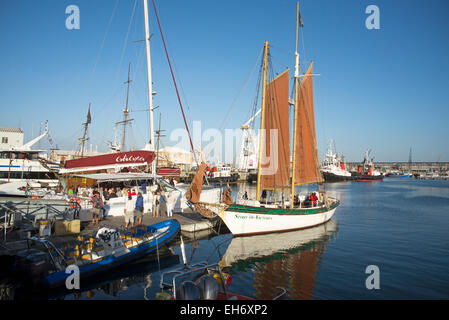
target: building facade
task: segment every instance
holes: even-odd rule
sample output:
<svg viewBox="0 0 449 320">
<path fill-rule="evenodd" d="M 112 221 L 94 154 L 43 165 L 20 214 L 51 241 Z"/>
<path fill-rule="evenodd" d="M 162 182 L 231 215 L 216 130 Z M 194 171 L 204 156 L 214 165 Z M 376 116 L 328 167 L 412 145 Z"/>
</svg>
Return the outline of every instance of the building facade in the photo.
<svg viewBox="0 0 449 320">
<path fill-rule="evenodd" d="M 24 134 L 22 130 L 19 128 L 14 128 L 0 127 L 0 150 L 11 150 L 11 149 L 19 147 L 23 145 Z"/>
</svg>

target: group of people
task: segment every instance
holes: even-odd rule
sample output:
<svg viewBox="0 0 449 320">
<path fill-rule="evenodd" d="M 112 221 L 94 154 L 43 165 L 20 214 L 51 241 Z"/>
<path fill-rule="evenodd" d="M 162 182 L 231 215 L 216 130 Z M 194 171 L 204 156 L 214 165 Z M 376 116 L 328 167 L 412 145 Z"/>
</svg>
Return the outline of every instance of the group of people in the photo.
<svg viewBox="0 0 449 320">
<path fill-rule="evenodd" d="M 73 188 L 69 187 L 67 190 L 67 195 L 69 198 L 73 196 L 84 197 L 92 197 L 94 194 L 98 193 L 102 199 L 107 200 L 114 198 L 125 196 L 128 196 L 129 193 L 133 196 L 137 195 L 136 190 L 137 189 L 124 187 L 125 188 L 116 187 L 106 188 L 108 187 L 102 188 L 104 187 L 96 188 Z M 140 187 L 143 194 L 145 194 L 147 189 L 147 185 L 143 183 Z"/>
<path fill-rule="evenodd" d="M 303 208 L 304 207 L 313 207 L 317 206 L 319 199 L 316 193 L 317 192 L 312 192 L 309 196 L 308 195 L 302 203 Z M 301 202 L 298 195 L 295 195 L 294 202 L 295 205 L 297 205 L 301 204 Z"/>
<path fill-rule="evenodd" d="M 99 218 L 103 216 L 102 212 L 104 203 L 104 200 L 120 197 L 125 197 L 125 205 L 124 209 L 125 227 L 128 228 L 128 226 L 134 227 L 135 223 L 136 224 L 141 226 L 144 214 L 144 203 L 143 194 L 147 194 L 147 196 L 150 204 L 147 210 L 149 214 L 151 211 L 153 217 L 172 217 L 173 215 L 174 202 L 176 201 L 176 197 L 170 192 L 167 193 L 159 186 L 155 192 L 148 190 L 147 190 L 146 186 L 141 187 L 141 192 L 135 189 L 119 188 L 100 189 L 94 188 L 91 190 L 92 216 L 92 225 L 98 225 Z"/>
<path fill-rule="evenodd" d="M 316 192 L 312 192 L 309 196 L 308 195 L 302 203 L 301 201 L 298 194 L 294 195 L 294 204 L 295 206 L 300 205 L 302 205 L 302 207 L 314 207 L 318 205 L 319 203 L 319 197 L 318 197 Z M 261 196 L 261 200 L 264 202 L 268 201 L 267 200 L 267 191 L 263 190 Z M 242 198 L 245 200 L 249 199 L 246 191 Z"/>
<path fill-rule="evenodd" d="M 151 212 L 153 217 L 172 217 L 175 197 L 173 196 L 171 192 L 167 193 L 160 188 L 158 188 L 155 192 L 149 191 L 148 195 L 150 199 L 150 208 L 148 208 L 148 212 Z M 132 193 L 128 193 L 124 211 L 125 219 L 125 227 L 128 227 L 129 223 L 133 227 L 135 221 L 139 226 L 142 222 L 142 219 L 144 214 L 143 197 L 141 192 L 137 192 L 137 198 L 132 198 Z"/>
<path fill-rule="evenodd" d="M 142 222 L 144 209 L 143 202 L 143 197 L 141 192 L 137 192 L 137 198 L 133 200 L 131 193 L 128 193 L 127 198 L 125 205 L 124 211 L 125 221 L 125 227 L 126 229 L 130 223 L 132 228 L 134 225 L 135 220 L 139 226 L 140 224 L 141 226 Z"/>
</svg>

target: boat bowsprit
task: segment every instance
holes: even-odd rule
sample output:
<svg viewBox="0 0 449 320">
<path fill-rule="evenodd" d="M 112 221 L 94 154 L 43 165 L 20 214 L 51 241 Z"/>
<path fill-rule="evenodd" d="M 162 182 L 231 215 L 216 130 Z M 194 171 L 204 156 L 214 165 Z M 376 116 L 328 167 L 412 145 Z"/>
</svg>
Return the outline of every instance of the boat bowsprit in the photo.
<svg viewBox="0 0 449 320">
<path fill-rule="evenodd" d="M 178 233 L 181 225 L 175 220 L 166 220 L 153 225 L 136 227 L 129 231 L 124 231 L 113 228 L 104 227 L 98 230 L 95 238 L 83 239 L 79 236 L 77 246 L 60 249 L 56 248 L 50 241 L 36 238 L 31 240 L 42 244 L 46 251 L 37 254 L 35 249 L 30 249 L 18 254 L 20 258 L 16 266 L 18 270 L 28 272 L 39 269 L 38 272 L 44 285 L 52 288 L 65 285 L 66 279 L 74 272 L 67 268 L 72 265 L 72 270 L 78 268 L 80 279 L 102 272 L 140 258 L 168 244 Z M 38 275 L 35 271 L 33 276 Z"/>
</svg>

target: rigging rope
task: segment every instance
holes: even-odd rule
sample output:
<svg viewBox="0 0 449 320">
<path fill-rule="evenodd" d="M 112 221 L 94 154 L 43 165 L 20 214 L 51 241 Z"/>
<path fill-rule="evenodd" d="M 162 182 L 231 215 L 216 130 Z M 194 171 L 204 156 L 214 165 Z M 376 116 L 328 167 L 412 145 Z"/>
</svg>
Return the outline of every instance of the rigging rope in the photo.
<svg viewBox="0 0 449 320">
<path fill-rule="evenodd" d="M 237 102 L 241 99 L 243 92 L 247 87 L 256 68 L 260 60 L 260 58 L 263 54 L 263 50 L 261 50 L 258 55 L 258 56 L 254 65 L 248 74 L 246 80 L 244 84 L 241 88 L 238 94 L 234 99 L 226 115 L 223 119 L 222 123 L 220 127 L 220 131 L 222 131 L 228 123 L 229 122 L 231 113 L 237 104 Z M 250 116 L 249 115 L 248 119 L 252 117 L 255 113 L 255 109 Z"/>
<path fill-rule="evenodd" d="M 172 78 L 175 88 L 178 100 L 182 114 L 185 126 L 189 137 L 190 145 L 192 150 L 193 156 L 198 167 L 199 167 L 199 163 L 197 159 L 189 129 L 186 119 L 185 115 L 181 101 L 178 89 L 174 75 L 172 67 L 168 53 L 165 41 L 162 30 L 157 12 L 156 6 L 154 0 L 152 0 L 153 6 L 155 11 L 155 15 L 157 20 L 159 29 L 164 47 Z"/>
<path fill-rule="evenodd" d="M 91 84 L 100 58 L 104 47 L 105 41 L 109 33 L 109 30 L 113 19 L 115 15 L 116 10 L 118 6 L 119 0 L 116 0 L 113 10 L 106 29 L 105 34 L 102 41 L 94 66 L 90 76 L 88 84 L 88 88 L 91 88 Z"/>
</svg>

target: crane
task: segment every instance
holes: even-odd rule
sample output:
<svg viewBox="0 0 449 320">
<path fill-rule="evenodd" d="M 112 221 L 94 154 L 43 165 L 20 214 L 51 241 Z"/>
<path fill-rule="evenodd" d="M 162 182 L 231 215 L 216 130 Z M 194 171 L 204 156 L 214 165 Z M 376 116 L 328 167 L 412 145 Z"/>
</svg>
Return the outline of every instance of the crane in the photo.
<svg viewBox="0 0 449 320">
<path fill-rule="evenodd" d="M 239 127 L 242 131 L 242 136 L 240 152 L 238 168 L 241 171 L 245 171 L 257 168 L 257 161 L 258 143 L 256 137 L 255 138 L 253 127 L 252 129 L 251 124 L 254 120 L 260 113 L 262 109 L 259 109 L 251 118 Z"/>
</svg>

